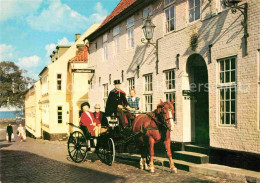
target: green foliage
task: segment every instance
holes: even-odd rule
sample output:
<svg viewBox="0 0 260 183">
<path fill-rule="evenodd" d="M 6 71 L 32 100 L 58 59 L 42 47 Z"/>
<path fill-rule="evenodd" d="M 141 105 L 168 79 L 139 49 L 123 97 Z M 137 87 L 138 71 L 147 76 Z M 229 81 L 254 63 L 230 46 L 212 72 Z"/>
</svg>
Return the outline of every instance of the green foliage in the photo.
<svg viewBox="0 0 260 183">
<path fill-rule="evenodd" d="M 20 69 L 14 62 L 10 62 L 4 61 L 0 63 L 0 107 L 5 106 L 9 106 L 7 105 L 14 106 L 20 108 L 25 105 L 24 104 L 24 100 L 26 91 L 28 86 L 34 82 L 34 80 L 28 77 L 23 76 L 23 74 L 27 71 Z"/>
</svg>

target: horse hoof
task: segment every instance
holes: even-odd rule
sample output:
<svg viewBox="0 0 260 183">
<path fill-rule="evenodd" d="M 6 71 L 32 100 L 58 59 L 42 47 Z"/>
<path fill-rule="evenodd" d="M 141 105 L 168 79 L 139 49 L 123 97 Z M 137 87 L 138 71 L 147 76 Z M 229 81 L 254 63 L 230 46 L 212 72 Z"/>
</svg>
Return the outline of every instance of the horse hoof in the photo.
<svg viewBox="0 0 260 183">
<path fill-rule="evenodd" d="M 148 165 L 146 163 L 144 167 L 145 170 L 149 170 L 150 169 Z"/>
<path fill-rule="evenodd" d="M 177 173 L 178 172 L 177 168 L 171 168 L 171 172 L 173 173 Z"/>
<path fill-rule="evenodd" d="M 153 173 L 155 172 L 155 168 L 154 167 L 150 167 L 150 172 Z"/>
</svg>

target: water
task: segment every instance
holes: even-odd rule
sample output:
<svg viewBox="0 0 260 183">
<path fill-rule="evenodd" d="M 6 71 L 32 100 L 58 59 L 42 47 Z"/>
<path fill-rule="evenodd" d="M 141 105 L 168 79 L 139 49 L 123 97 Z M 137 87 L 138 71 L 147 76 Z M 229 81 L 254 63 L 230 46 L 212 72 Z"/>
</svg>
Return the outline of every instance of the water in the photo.
<svg viewBox="0 0 260 183">
<path fill-rule="evenodd" d="M 0 119 L 3 118 L 16 118 L 18 116 L 22 116 L 22 113 L 21 112 L 11 111 L 0 111 Z"/>
</svg>

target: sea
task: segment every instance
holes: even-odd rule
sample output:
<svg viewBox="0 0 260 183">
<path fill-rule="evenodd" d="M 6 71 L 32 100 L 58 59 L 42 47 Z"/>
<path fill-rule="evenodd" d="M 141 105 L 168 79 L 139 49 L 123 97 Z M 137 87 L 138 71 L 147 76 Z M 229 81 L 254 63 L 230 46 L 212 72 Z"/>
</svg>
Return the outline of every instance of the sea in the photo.
<svg viewBox="0 0 260 183">
<path fill-rule="evenodd" d="M 3 118 L 12 118 L 21 117 L 22 116 L 22 112 L 10 111 L 0 111 L 0 119 Z"/>
</svg>

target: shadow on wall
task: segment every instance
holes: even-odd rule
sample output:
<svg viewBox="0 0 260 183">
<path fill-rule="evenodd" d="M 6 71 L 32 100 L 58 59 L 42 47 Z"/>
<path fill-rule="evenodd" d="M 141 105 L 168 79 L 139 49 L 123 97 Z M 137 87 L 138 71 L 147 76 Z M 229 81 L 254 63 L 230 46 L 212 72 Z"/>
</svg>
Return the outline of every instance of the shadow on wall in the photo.
<svg viewBox="0 0 260 183">
<path fill-rule="evenodd" d="M 145 58 L 147 47 L 149 47 L 145 44 L 146 45 L 139 45 L 136 47 L 135 54 L 133 57 L 133 59 L 129 66 L 128 65 L 127 73 L 134 73 L 135 76 L 137 73 L 137 67 L 139 66 L 141 69 L 141 66 L 145 64 L 148 60 L 151 61 L 147 64 L 150 64 L 155 63 L 155 48 L 153 48 L 149 53 L 148 52 L 146 57 Z"/>
<path fill-rule="evenodd" d="M 1 181 L 4 182 L 39 182 L 125 182 L 126 180 L 122 177 L 116 176 L 86 168 L 80 167 L 73 165 L 60 162 L 42 157 L 31 153 L 19 151 L 14 151 L 3 150 L 1 153 L 1 162 L 0 166 L 5 168 L 1 168 Z"/>
<path fill-rule="evenodd" d="M 232 21 L 228 27 L 223 30 L 224 25 L 227 17 L 230 10 L 227 10 L 220 13 L 214 17 L 203 21 L 201 26 L 200 27 L 197 31 L 198 37 L 198 44 L 203 41 L 205 41 L 205 42 L 204 46 L 200 49 L 200 54 L 203 55 L 207 52 L 208 52 L 208 45 L 212 44 L 214 49 L 214 44 L 224 38 L 224 36 L 231 32 L 233 32 L 233 34 L 227 38 L 226 43 L 227 44 L 232 42 L 239 34 L 243 29 L 243 28 L 240 21 L 238 21 L 242 15 L 239 15 L 236 19 Z M 183 55 L 190 55 L 191 51 L 191 50 L 190 46 Z M 190 35 L 192 35 L 192 33 L 196 32 L 195 27 L 194 29 L 190 31 Z M 241 41 L 241 47 L 239 48 L 243 48 L 243 41 Z M 210 17 L 209 13 L 206 17 Z M 241 29 L 236 29 L 241 26 Z M 243 36 L 241 36 L 242 38 L 243 40 Z M 236 31 L 233 30 L 238 30 Z"/>
</svg>

